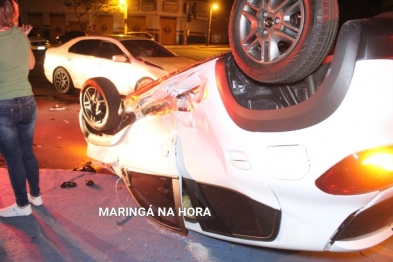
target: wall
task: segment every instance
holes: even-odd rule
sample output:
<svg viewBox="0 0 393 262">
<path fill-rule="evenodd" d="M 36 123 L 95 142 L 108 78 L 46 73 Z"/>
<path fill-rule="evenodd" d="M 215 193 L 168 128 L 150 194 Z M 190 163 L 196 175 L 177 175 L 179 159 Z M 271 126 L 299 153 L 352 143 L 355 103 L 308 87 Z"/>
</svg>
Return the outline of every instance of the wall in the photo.
<svg viewBox="0 0 393 262">
<path fill-rule="evenodd" d="M 128 31 L 136 30 L 143 31 L 145 30 L 155 35 L 156 40 L 165 44 L 182 44 L 205 43 L 206 41 L 210 5 L 198 1 L 186 0 L 128 0 L 127 23 L 129 28 Z M 35 31 L 39 33 L 53 41 L 57 35 L 63 34 L 68 30 L 78 28 L 77 24 L 77 20 L 72 8 L 67 7 L 57 0 L 19 0 L 22 23 L 30 23 L 34 22 Z M 108 14 L 89 20 L 93 16 L 87 15 L 84 17 L 86 30 L 96 33 L 120 33 L 124 32 L 124 12 L 119 12 Z M 222 26 L 228 23 L 229 11 L 220 9 L 213 12 L 211 32 L 211 43 L 228 43 L 227 26 Z M 188 22 L 188 14 L 192 14 L 192 21 Z"/>
</svg>

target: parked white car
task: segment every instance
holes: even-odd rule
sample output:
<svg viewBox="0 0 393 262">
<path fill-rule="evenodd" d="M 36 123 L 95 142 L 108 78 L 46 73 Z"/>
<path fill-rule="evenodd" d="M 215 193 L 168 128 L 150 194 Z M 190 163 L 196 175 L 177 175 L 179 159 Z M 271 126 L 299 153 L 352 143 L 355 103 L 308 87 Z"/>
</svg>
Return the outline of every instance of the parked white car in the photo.
<svg viewBox="0 0 393 262">
<path fill-rule="evenodd" d="M 128 95 L 141 86 L 188 65 L 192 64 L 196 61 L 190 59 L 178 56 L 158 43 L 154 41 L 144 38 L 122 36 L 88 36 L 76 38 L 58 47 L 54 47 L 47 50 L 44 63 L 44 72 L 47 79 L 54 85 L 58 92 L 65 94 L 69 94 L 73 92 L 75 88 L 81 89 L 87 79 L 103 78 L 113 83 L 120 95 Z"/>
<path fill-rule="evenodd" d="M 155 40 L 155 37 L 151 34 L 147 32 L 144 32 L 137 31 L 133 32 L 127 32 L 127 34 L 125 35 L 140 37 L 149 39 L 154 40 Z"/>
</svg>

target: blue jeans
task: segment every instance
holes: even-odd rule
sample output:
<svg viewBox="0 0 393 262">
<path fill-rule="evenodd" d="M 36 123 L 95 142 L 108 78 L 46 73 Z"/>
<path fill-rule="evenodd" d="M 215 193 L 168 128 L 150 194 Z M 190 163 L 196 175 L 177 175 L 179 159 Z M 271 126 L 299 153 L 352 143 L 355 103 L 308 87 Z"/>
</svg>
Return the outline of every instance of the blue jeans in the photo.
<svg viewBox="0 0 393 262">
<path fill-rule="evenodd" d="M 12 99 L 0 100 L 0 151 L 6 163 L 10 180 L 15 196 L 17 205 L 21 207 L 25 206 L 29 204 L 26 187 L 26 179 L 30 188 L 30 194 L 33 196 L 39 196 L 40 192 L 39 183 L 39 170 L 38 163 L 33 150 L 33 141 L 34 131 L 38 114 L 38 109 L 35 100 L 33 96 L 25 96 Z"/>
</svg>

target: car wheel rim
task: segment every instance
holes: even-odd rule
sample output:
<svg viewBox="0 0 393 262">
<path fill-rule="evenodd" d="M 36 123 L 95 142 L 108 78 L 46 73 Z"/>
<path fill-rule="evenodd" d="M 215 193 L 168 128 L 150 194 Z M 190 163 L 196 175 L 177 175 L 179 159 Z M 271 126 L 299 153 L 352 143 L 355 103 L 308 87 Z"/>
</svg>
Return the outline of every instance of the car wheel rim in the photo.
<svg viewBox="0 0 393 262">
<path fill-rule="evenodd" d="M 137 90 L 138 89 L 144 86 L 145 85 L 149 84 L 149 83 L 153 82 L 153 80 L 149 78 L 145 78 L 147 79 L 144 79 L 138 83 L 135 89 Z"/>
<path fill-rule="evenodd" d="M 244 4 L 239 23 L 241 45 L 249 58 L 258 63 L 263 64 L 274 63 L 284 58 L 292 51 L 299 39 L 302 33 L 304 25 L 304 20 L 305 8 L 302 0 L 249 0 Z"/>
<path fill-rule="evenodd" d="M 67 90 L 70 84 L 70 80 L 66 73 L 60 71 L 56 73 L 55 78 L 55 85 L 58 90 L 63 91 L 63 92 Z"/>
<path fill-rule="evenodd" d="M 93 87 L 87 87 L 82 95 L 83 109 L 85 113 L 84 115 L 87 120 L 92 123 L 99 124 L 103 123 L 106 116 L 107 108 L 107 103 L 104 97 L 99 90 Z"/>
</svg>

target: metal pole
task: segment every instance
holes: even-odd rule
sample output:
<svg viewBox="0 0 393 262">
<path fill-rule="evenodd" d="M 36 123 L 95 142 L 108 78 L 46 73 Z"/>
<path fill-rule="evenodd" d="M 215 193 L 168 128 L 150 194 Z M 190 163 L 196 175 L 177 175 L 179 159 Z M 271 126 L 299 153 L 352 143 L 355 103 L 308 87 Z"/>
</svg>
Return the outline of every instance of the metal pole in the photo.
<svg viewBox="0 0 393 262">
<path fill-rule="evenodd" d="M 206 45 L 207 47 L 210 43 L 211 26 L 212 15 L 213 7 L 213 6 L 210 7 L 210 12 L 208 24 L 208 28 L 207 37 Z"/>
<path fill-rule="evenodd" d="M 127 34 L 128 30 L 128 9 L 127 0 L 124 0 L 124 13 L 123 11 L 124 15 L 124 34 Z"/>
<path fill-rule="evenodd" d="M 186 18 L 185 19 L 185 24 L 184 29 L 185 27 L 184 34 L 184 38 L 183 45 L 187 45 L 188 39 L 187 30 L 188 32 L 188 26 L 189 8 L 190 10 L 189 5 L 189 0 L 187 0 L 185 14 Z"/>
</svg>

